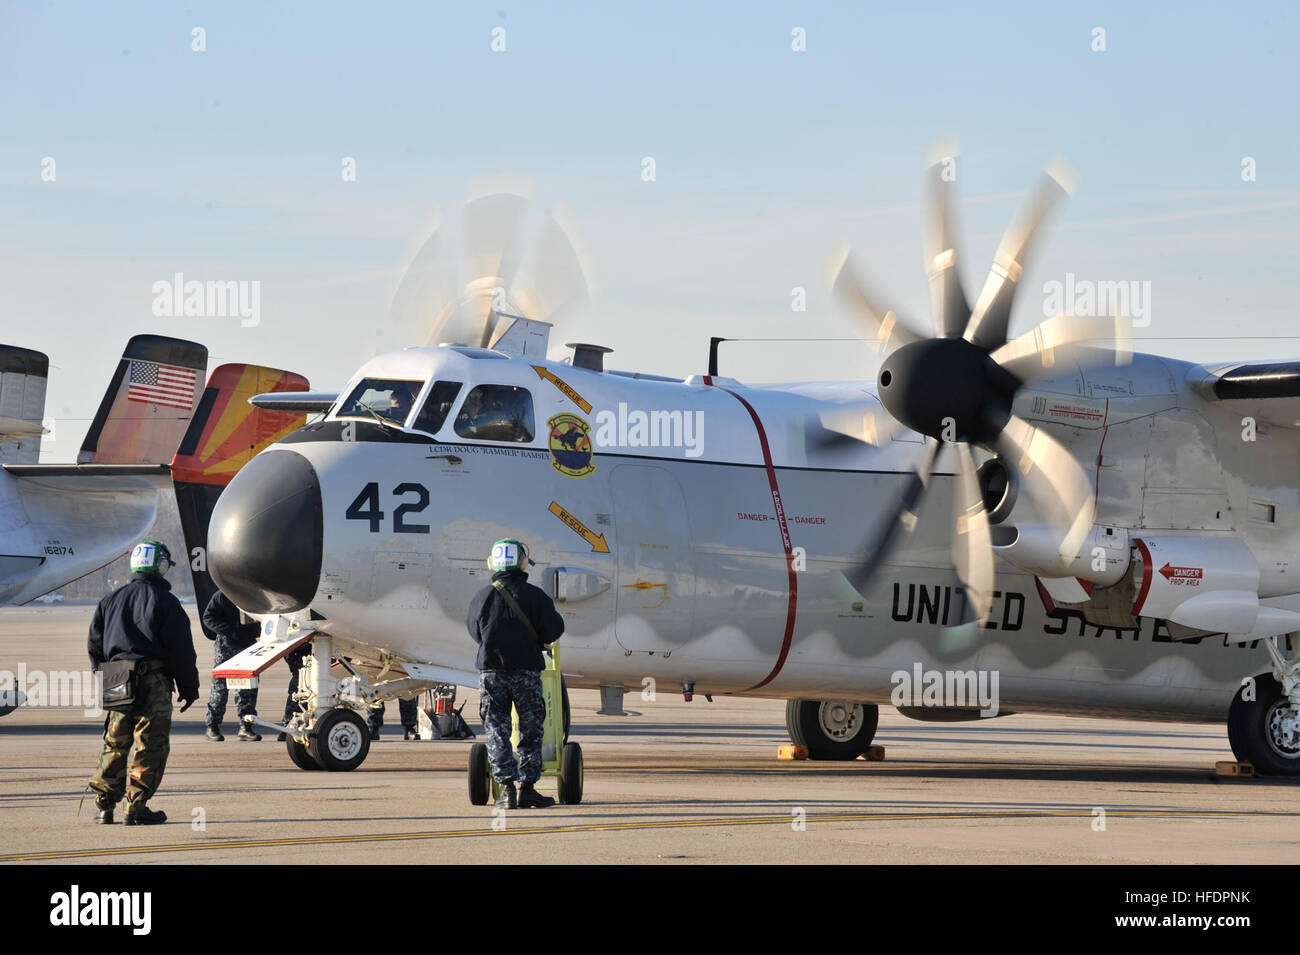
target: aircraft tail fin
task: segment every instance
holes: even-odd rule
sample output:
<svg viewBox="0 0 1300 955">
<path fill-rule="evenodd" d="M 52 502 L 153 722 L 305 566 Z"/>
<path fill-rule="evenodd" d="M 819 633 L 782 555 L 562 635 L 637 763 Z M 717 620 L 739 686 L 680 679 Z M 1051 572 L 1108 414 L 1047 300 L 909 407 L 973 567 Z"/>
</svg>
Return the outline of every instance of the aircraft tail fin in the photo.
<svg viewBox="0 0 1300 955">
<path fill-rule="evenodd" d="M 172 458 L 198 401 L 207 364 L 207 349 L 197 343 L 155 335 L 136 335 L 129 341 L 88 432 L 77 459 L 78 463 L 117 464 L 165 463 Z"/>
<path fill-rule="evenodd" d="M 240 469 L 260 451 L 305 424 L 306 414 L 256 408 L 247 402 L 252 396 L 272 392 L 305 392 L 310 388 L 306 378 L 296 373 L 254 365 L 224 363 L 212 372 L 189 426 L 172 461 L 172 478 L 187 550 L 197 604 L 201 612 L 216 589 L 207 571 L 206 548 L 209 518 L 222 491 Z"/>
<path fill-rule="evenodd" d="M 0 345 L 0 464 L 36 464 L 39 460 L 41 437 L 45 433 L 42 425 L 49 365 L 47 356 L 40 352 L 15 346 Z"/>
</svg>

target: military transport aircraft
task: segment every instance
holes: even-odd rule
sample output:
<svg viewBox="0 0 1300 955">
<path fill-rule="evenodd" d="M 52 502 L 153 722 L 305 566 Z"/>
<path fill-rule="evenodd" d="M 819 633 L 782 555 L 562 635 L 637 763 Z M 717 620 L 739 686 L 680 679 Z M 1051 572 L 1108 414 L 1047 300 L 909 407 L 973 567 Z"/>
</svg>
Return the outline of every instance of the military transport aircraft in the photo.
<svg viewBox="0 0 1300 955">
<path fill-rule="evenodd" d="M 159 490 L 169 482 L 167 465 L 190 421 L 206 369 L 207 349 L 196 343 L 153 335 L 137 335 L 129 340 L 85 438 L 76 465 L 41 465 L 39 455 L 49 362 L 43 353 L 13 346 L 0 346 L 0 507 L 0 606 L 28 602 L 103 566 L 127 552 L 155 521 Z"/>
<path fill-rule="evenodd" d="M 236 471 L 256 453 L 304 424 L 305 415 L 249 407 L 248 398 L 259 393 L 306 390 L 308 383 L 301 375 L 255 365 L 227 364 L 217 367 L 204 387 L 208 350 L 197 343 L 155 335 L 137 335 L 130 339 L 85 438 L 76 465 L 38 464 L 49 359 L 39 351 L 0 345 L 0 535 L 0 605 L 26 603 L 103 566 L 129 551 L 156 519 L 159 490 L 174 486 L 185 532 L 201 544 L 212 502 Z M 201 552 L 192 560 L 197 598 L 204 602 L 212 593 Z"/>
<path fill-rule="evenodd" d="M 427 261 L 446 249 L 442 236 L 430 240 L 396 302 L 427 301 L 436 345 L 386 353 L 366 362 L 337 393 L 255 397 L 255 405 L 319 415 L 254 458 L 232 481 L 211 514 L 208 556 L 213 577 L 244 611 L 265 616 L 262 640 L 219 673 L 247 680 L 304 640 L 313 644 L 300 695 L 307 709 L 288 725 L 290 755 L 301 768 L 355 769 L 368 753 L 364 707 L 436 682 L 477 683 L 464 618 L 471 596 L 489 579 L 484 559 L 493 540 L 513 537 L 529 543 L 536 581 L 553 595 L 565 618 L 564 671 L 568 685 L 727 694 L 786 699 L 789 735 L 818 758 L 854 759 L 868 748 L 882 702 L 921 720 L 979 719 L 973 686 L 981 674 L 998 675 L 998 711 L 1227 722 L 1233 752 L 1267 774 L 1300 771 L 1300 644 L 1287 634 L 1300 630 L 1296 469 L 1300 451 L 1300 364 L 1269 362 L 1212 367 L 1131 352 L 1124 318 L 1058 317 L 1008 341 L 1012 301 L 1037 229 L 1070 186 L 1065 167 L 1052 167 L 1005 234 L 980 295 L 969 305 L 958 271 L 950 181 L 938 156 L 927 173 L 934 216 L 926 256 L 934 308 L 933 336 L 878 302 L 846 258 L 834 288 L 884 357 L 875 380 L 753 387 L 710 371 L 683 380 L 605 369 L 605 347 L 576 344 L 568 362 L 547 360 L 548 333 L 578 259 L 544 240 L 548 291 L 524 290 L 516 256 L 483 254 L 495 232 L 481 223 L 521 214 L 513 197 L 491 197 L 466 206 L 464 272 L 453 283 Z M 900 674 L 923 680 L 937 691 L 899 699 Z"/>
</svg>

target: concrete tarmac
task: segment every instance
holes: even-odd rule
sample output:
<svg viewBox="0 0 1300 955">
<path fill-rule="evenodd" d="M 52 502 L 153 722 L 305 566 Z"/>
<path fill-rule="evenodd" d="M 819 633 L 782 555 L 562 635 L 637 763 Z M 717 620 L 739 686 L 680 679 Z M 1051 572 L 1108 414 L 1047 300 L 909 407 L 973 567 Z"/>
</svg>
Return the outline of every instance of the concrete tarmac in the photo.
<svg viewBox="0 0 1300 955">
<path fill-rule="evenodd" d="M 877 742 L 887 747 L 885 762 L 778 762 L 777 747 L 786 742 L 783 702 L 722 698 L 689 702 L 663 692 L 651 702 L 629 692 L 624 717 L 599 716 L 596 691 L 572 691 L 573 739 L 582 744 L 586 765 L 585 798 L 580 805 L 508 812 L 503 820 L 467 801 L 468 742 L 403 742 L 395 702 L 388 705 L 383 736 L 360 769 L 344 774 L 299 771 L 269 733 L 258 743 L 236 741 L 232 695 L 224 743 L 207 742 L 203 732 L 212 647 L 194 626 L 203 683 L 201 700 L 175 721 L 166 780 L 150 806 L 167 811 L 169 823 L 153 827 L 95 826 L 90 799 L 78 812 L 78 801 L 98 759 L 103 718 L 84 715 L 85 701 L 65 696 L 62 706 L 28 705 L 0 719 L 0 862 L 123 863 L 668 863 L 672 862 L 843 863 L 1282 863 L 1300 858 L 1300 784 L 1285 780 L 1215 781 L 1214 762 L 1231 758 L 1223 726 L 1081 719 L 1019 715 L 965 724 L 917 724 L 883 706 Z M 57 606 L 0 610 L 0 670 L 25 670 L 29 689 L 36 674 L 86 669 L 85 636 L 92 608 Z M 274 720 L 283 710 L 288 670 L 279 664 L 263 677 L 258 711 Z M 479 735 L 476 693 L 462 690 L 466 718 Z"/>
</svg>

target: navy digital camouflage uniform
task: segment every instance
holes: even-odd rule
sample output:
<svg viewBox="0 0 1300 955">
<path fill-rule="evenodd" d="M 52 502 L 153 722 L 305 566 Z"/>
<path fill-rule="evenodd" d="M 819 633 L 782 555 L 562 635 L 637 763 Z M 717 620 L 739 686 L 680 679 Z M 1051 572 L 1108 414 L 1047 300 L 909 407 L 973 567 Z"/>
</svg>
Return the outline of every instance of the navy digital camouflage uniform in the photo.
<svg viewBox="0 0 1300 955">
<path fill-rule="evenodd" d="M 480 702 L 479 713 L 487 734 L 488 753 L 494 779 L 499 783 L 517 780 L 528 783 L 536 783 L 542 775 L 542 745 L 546 707 L 539 672 L 524 670 L 484 670 L 479 673 Z M 512 706 L 518 711 L 520 734 L 517 756 L 511 742 L 513 730 Z"/>
<path fill-rule="evenodd" d="M 88 635 L 88 652 L 92 669 L 98 671 L 106 661 L 137 660 L 136 700 L 129 711 L 111 711 L 105 721 L 100 763 L 88 786 L 96 793 L 96 808 L 109 810 L 125 797 L 130 805 L 143 805 L 158 789 L 169 757 L 173 680 L 180 697 L 189 703 L 199 698 L 198 675 L 189 618 L 161 575 L 136 573 L 131 582 L 104 598 L 96 608 Z M 127 763 L 133 740 L 136 750 Z"/>
<path fill-rule="evenodd" d="M 251 620 L 242 624 L 240 609 L 218 589 L 203 612 L 202 619 L 206 628 L 214 634 L 214 669 L 250 647 L 256 642 L 260 633 L 260 624 Z M 227 708 L 229 692 L 225 678 L 212 678 L 206 714 L 206 726 L 219 729 Z M 248 716 L 256 716 L 257 688 L 236 690 L 236 712 L 241 722 Z"/>
<path fill-rule="evenodd" d="M 536 629 L 537 637 L 517 617 L 493 586 L 484 587 L 471 602 L 467 619 L 470 636 L 480 645 L 475 665 L 479 669 L 480 715 L 488 737 L 487 746 L 494 779 L 500 784 L 516 780 L 529 784 L 537 782 L 542 772 L 542 742 L 546 709 L 539 673 L 543 669 L 542 646 L 556 641 L 564 633 L 564 622 L 547 594 L 527 582 L 527 573 L 514 569 L 495 573 L 491 579 L 504 585 Z M 517 758 L 510 741 L 512 733 L 512 704 L 519 716 L 520 739 Z"/>
<path fill-rule="evenodd" d="M 412 730 L 417 728 L 418 716 L 418 699 L 398 699 L 400 721 L 404 729 Z M 382 727 L 384 720 L 385 705 L 381 705 L 370 709 L 367 719 L 368 726 L 372 733 Z"/>
</svg>

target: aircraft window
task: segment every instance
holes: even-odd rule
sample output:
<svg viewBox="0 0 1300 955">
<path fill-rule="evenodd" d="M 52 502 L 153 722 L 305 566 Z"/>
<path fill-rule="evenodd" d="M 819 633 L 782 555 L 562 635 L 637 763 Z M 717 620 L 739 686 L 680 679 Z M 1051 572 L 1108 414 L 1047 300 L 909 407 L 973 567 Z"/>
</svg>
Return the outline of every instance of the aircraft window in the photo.
<svg viewBox="0 0 1300 955">
<path fill-rule="evenodd" d="M 467 395 L 455 420 L 455 432 L 462 437 L 497 441 L 530 442 L 534 436 L 532 399 L 529 390 L 511 385 L 478 385 Z"/>
<path fill-rule="evenodd" d="M 414 398 L 423 389 L 424 381 L 417 381 L 367 378 L 357 385 L 341 407 L 338 416 L 371 419 L 377 415 L 398 426 L 402 426 L 410 413 Z"/>
<path fill-rule="evenodd" d="M 432 388 L 412 426 L 414 430 L 435 434 L 443 427 L 447 416 L 462 386 L 461 382 L 436 381 Z"/>
</svg>

